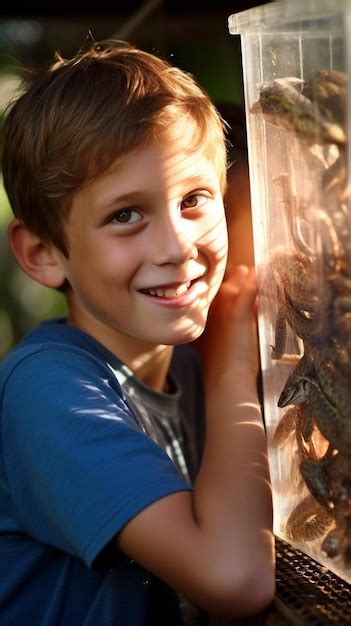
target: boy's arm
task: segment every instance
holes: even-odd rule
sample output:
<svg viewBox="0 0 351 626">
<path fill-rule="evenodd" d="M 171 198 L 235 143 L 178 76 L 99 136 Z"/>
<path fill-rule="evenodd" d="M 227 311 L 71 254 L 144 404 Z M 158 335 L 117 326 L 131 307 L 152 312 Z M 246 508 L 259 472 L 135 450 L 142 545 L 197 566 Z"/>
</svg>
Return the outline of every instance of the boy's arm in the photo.
<svg viewBox="0 0 351 626">
<path fill-rule="evenodd" d="M 230 280 L 223 284 L 210 313 L 208 341 L 204 350 L 207 411 L 206 441 L 202 462 L 193 492 L 181 492 L 163 498 L 145 509 L 131 520 L 118 535 L 117 541 L 119 548 L 189 598 L 192 602 L 213 613 L 231 616 L 243 615 L 259 611 L 272 600 L 274 592 L 274 544 L 272 530 L 272 508 L 265 434 L 256 391 L 256 379 L 258 359 L 254 310 L 256 294 L 256 286 L 253 273 L 247 274 L 245 268 L 238 268 Z"/>
</svg>

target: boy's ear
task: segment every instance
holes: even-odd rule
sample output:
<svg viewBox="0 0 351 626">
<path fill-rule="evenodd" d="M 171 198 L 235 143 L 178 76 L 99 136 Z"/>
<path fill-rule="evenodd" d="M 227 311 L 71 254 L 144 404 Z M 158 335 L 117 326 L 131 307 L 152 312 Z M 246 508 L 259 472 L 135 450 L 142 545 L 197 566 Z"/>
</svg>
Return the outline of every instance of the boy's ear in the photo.
<svg viewBox="0 0 351 626">
<path fill-rule="evenodd" d="M 65 277 L 64 272 L 55 247 L 51 242 L 44 241 L 37 235 L 28 229 L 19 219 L 15 219 L 10 224 L 8 228 L 8 238 L 10 247 L 17 262 L 26 274 L 38 282 L 47 287 L 58 288 L 64 283 Z"/>
</svg>

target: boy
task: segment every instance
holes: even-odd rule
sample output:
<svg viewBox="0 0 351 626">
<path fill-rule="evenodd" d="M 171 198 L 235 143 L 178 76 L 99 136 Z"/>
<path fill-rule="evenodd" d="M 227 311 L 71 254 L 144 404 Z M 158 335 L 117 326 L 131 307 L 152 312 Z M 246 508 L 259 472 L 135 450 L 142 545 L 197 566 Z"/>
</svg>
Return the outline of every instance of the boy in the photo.
<svg viewBox="0 0 351 626">
<path fill-rule="evenodd" d="M 190 606 L 220 615 L 242 615 L 258 611 L 273 599 L 274 579 L 271 500 L 264 433 L 256 395 L 257 352 L 253 309 L 257 290 L 252 272 L 240 266 L 223 286 L 211 311 L 205 371 L 206 397 L 206 436 L 203 452 L 199 445 L 203 409 L 200 367 L 193 351 L 185 345 L 202 334 L 210 305 L 218 291 L 225 270 L 227 241 L 223 204 L 226 156 L 222 122 L 211 102 L 189 75 L 124 42 L 104 41 L 68 60 L 58 57 L 52 67 L 29 77 L 27 89 L 12 106 L 6 120 L 3 165 L 5 186 L 16 217 L 9 227 L 9 241 L 16 260 L 27 274 L 44 285 L 65 291 L 69 312 L 66 319 L 48 321 L 32 331 L 6 359 L 1 370 L 2 417 L 1 524 L 2 581 L 0 590 L 1 626 L 28 624 L 149 626 L 191 623 Z"/>
</svg>

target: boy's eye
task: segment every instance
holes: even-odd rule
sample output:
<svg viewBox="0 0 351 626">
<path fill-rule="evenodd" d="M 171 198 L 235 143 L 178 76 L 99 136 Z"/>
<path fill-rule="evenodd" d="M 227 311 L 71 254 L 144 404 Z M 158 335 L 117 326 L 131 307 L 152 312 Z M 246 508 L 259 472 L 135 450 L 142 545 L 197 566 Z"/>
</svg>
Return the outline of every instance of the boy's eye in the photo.
<svg viewBox="0 0 351 626">
<path fill-rule="evenodd" d="M 205 197 L 199 194 L 194 194 L 187 196 L 182 202 L 182 209 L 194 208 L 200 206 L 206 199 Z"/>
<path fill-rule="evenodd" d="M 129 208 L 131 209 L 123 209 L 119 211 L 118 211 L 114 214 L 113 221 L 120 223 L 128 223 L 126 224 L 134 223 L 141 220 L 143 218 L 142 217 L 139 211 L 135 209 Z"/>
</svg>

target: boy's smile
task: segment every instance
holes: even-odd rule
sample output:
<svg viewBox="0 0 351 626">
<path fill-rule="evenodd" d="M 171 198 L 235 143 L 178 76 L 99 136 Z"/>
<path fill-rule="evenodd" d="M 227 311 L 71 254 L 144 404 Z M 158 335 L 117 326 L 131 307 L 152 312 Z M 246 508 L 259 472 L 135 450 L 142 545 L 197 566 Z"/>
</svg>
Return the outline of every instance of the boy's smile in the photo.
<svg viewBox="0 0 351 626">
<path fill-rule="evenodd" d="M 146 346 L 175 345 L 191 341 L 200 335 L 205 325 L 209 306 L 218 290 L 224 273 L 227 250 L 227 235 L 219 177 L 214 166 L 202 148 L 192 149 L 193 123 L 185 120 L 162 131 L 153 140 L 114 162 L 110 168 L 79 189 L 74 196 L 66 229 L 69 245 L 69 259 L 59 253 L 59 261 L 72 288 L 68 297 L 70 312 L 69 323 L 83 329 L 127 362 L 129 355 L 144 351 Z"/>
</svg>

